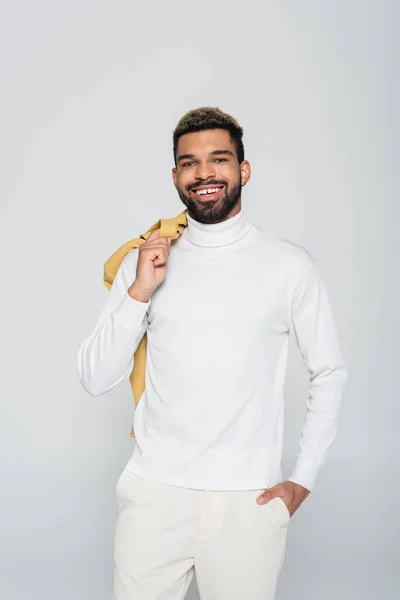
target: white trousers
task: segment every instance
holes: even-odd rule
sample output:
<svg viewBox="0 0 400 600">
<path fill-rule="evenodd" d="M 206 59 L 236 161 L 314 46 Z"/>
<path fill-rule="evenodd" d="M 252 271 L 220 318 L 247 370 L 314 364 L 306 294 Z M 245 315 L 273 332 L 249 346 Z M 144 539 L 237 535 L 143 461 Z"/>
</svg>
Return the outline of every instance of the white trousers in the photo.
<svg viewBox="0 0 400 600">
<path fill-rule="evenodd" d="M 114 540 L 113 600 L 183 600 L 195 573 L 201 600 L 274 600 L 277 581 L 284 558 L 290 514 L 283 500 L 277 497 L 263 505 L 257 504 L 256 499 L 263 490 L 218 491 L 200 490 L 169 485 L 142 478 L 124 468 L 116 488 L 118 511 Z"/>
</svg>

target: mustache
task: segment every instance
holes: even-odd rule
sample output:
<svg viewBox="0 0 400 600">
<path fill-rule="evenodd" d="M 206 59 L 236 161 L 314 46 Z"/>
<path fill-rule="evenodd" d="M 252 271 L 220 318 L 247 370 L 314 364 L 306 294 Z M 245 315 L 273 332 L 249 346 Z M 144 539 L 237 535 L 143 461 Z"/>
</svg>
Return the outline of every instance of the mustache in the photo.
<svg viewBox="0 0 400 600">
<path fill-rule="evenodd" d="M 214 180 L 212 181 L 202 182 L 198 182 L 189 186 L 187 186 L 187 190 L 190 191 L 195 188 L 199 187 L 203 185 L 209 185 L 222 186 L 226 186 L 226 183 L 224 182 L 219 182 Z"/>
</svg>

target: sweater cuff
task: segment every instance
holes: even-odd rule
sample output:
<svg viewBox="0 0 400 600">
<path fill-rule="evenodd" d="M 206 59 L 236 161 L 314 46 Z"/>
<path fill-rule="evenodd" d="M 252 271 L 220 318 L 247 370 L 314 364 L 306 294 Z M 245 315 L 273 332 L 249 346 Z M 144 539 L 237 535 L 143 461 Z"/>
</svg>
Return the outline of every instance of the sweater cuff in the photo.
<svg viewBox="0 0 400 600">
<path fill-rule="evenodd" d="M 151 297 L 148 302 L 141 302 L 130 296 L 128 292 L 126 292 L 118 307 L 114 310 L 114 315 L 117 320 L 125 326 L 134 330 L 140 326 L 151 303 Z"/>
<path fill-rule="evenodd" d="M 292 474 L 287 480 L 298 484 L 306 488 L 311 492 L 313 489 L 318 472 L 321 465 L 312 460 L 299 457 L 296 461 L 296 465 Z"/>
</svg>

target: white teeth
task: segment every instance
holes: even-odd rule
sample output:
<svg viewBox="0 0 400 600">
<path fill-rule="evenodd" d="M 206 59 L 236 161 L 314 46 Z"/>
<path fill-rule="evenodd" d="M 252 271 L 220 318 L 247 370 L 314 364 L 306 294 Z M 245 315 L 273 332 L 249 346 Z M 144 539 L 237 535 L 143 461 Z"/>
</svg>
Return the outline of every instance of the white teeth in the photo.
<svg viewBox="0 0 400 600">
<path fill-rule="evenodd" d="M 199 195 L 203 195 L 210 194 L 218 192 L 221 188 L 215 188 L 211 189 L 203 189 L 195 192 Z"/>
</svg>

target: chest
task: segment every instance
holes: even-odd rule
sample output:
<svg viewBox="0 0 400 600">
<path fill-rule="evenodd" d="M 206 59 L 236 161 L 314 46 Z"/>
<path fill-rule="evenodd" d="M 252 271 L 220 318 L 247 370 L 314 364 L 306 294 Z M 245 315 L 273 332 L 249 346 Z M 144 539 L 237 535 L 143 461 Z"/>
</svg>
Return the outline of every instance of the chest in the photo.
<svg viewBox="0 0 400 600">
<path fill-rule="evenodd" d="M 181 333 L 190 326 L 191 331 L 197 331 L 199 335 L 209 335 L 210 330 L 229 336 L 234 332 L 239 335 L 251 332 L 256 332 L 261 335 L 286 331 L 288 326 L 288 305 L 285 273 L 272 258 L 266 257 L 257 261 L 257 256 L 238 253 L 234 256 L 230 254 L 222 255 L 199 256 L 184 252 L 171 253 L 168 262 L 168 268 L 166 278 L 153 294 L 148 316 L 150 332 L 165 330 L 171 335 Z"/>
</svg>

